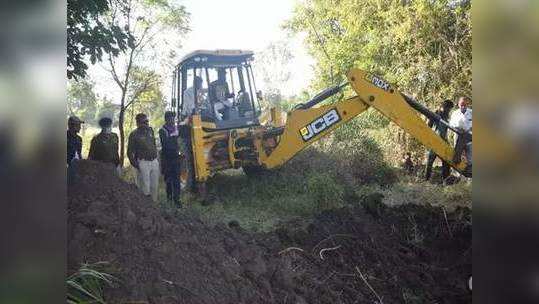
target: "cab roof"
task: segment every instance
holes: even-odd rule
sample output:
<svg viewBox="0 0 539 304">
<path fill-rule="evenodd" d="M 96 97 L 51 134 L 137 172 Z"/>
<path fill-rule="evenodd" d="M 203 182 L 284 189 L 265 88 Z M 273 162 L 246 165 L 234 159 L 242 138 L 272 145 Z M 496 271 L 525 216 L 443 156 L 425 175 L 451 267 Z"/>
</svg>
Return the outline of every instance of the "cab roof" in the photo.
<svg viewBox="0 0 539 304">
<path fill-rule="evenodd" d="M 253 57 L 254 53 L 252 51 L 244 50 L 228 50 L 223 49 L 219 50 L 196 50 L 184 56 L 180 61 L 179 66 L 185 66 L 192 67 L 230 65 L 238 64 L 246 61 L 250 61 Z"/>
</svg>

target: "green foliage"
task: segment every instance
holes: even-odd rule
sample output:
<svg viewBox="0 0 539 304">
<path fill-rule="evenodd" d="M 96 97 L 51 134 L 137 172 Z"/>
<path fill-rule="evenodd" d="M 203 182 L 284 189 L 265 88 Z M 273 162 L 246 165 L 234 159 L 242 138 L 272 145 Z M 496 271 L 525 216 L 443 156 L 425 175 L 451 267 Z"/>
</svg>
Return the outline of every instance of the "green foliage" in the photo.
<svg viewBox="0 0 539 304">
<path fill-rule="evenodd" d="M 88 79 L 80 79 L 77 81 L 72 80 L 68 82 L 67 91 L 67 107 L 68 115 L 75 115 L 77 116 L 86 122 L 90 123 L 94 123 L 95 121 L 98 105 L 98 100 L 94 91 L 95 83 Z"/>
<path fill-rule="evenodd" d="M 116 118 L 118 114 L 119 110 L 119 105 L 117 104 L 112 103 L 112 101 L 106 98 L 103 99 L 98 102 L 98 108 L 97 112 L 96 119 L 99 119 L 103 117 L 108 117 L 112 119 L 113 119 L 113 127 L 117 127 L 118 125 L 118 120 L 114 118 Z"/>
<path fill-rule="evenodd" d="M 88 67 L 84 61 L 88 56 L 92 64 L 101 60 L 104 53 L 116 56 L 122 51 L 133 45 L 133 37 L 128 34 L 125 30 L 116 25 L 107 25 L 104 19 L 110 8 L 110 4 L 114 2 L 121 6 L 124 0 L 67 0 L 67 76 L 69 79 L 78 78 L 82 78 L 86 76 L 86 71 Z"/>
<path fill-rule="evenodd" d="M 166 106 L 166 101 L 161 88 L 164 86 L 162 77 L 152 70 L 144 67 L 134 66 L 132 72 L 130 84 L 127 94 L 130 101 L 128 111 L 126 114 L 126 131 L 129 132 L 135 128 L 136 126 L 134 118 L 136 114 L 141 113 L 147 114 L 150 120 L 150 125 L 156 129 L 160 127 L 164 122 L 164 114 Z"/>
<path fill-rule="evenodd" d="M 384 190 L 384 203 L 390 206 L 394 206 L 404 204 L 415 204 L 437 206 L 443 206 L 449 210 L 453 210 L 458 207 L 471 207 L 472 200 L 471 193 L 471 185 L 465 182 L 461 182 L 455 185 L 447 186 L 443 186 L 432 184 L 428 182 L 423 182 L 419 183 L 415 182 L 399 182 L 390 189 Z"/>
<path fill-rule="evenodd" d="M 333 139 L 320 144 L 320 149 L 326 153 L 330 154 L 335 161 L 327 167 L 334 168 L 343 182 L 351 187 L 368 184 L 375 184 L 387 186 L 396 181 L 396 176 L 394 170 L 384 159 L 384 155 L 376 141 L 365 133 L 361 133 L 354 131 L 348 132 L 346 129 L 337 131 Z"/>
<path fill-rule="evenodd" d="M 471 85 L 472 50 L 471 41 L 471 1 L 462 1 L 442 0 L 438 1 L 422 0 L 412 1 L 390 0 L 347 0 L 335 1 L 307 0 L 297 3 L 292 18 L 283 26 L 291 33 L 306 33 L 306 48 L 316 61 L 313 88 L 319 90 L 343 81 L 348 70 L 353 67 L 365 69 L 380 75 L 393 84 L 401 91 L 411 95 L 433 110 L 441 100 L 449 98 L 454 99 L 460 95 L 471 95 Z M 415 141 L 389 125 L 387 119 L 369 110 L 341 131 L 351 138 L 355 128 L 382 128 L 393 141 L 390 152 L 400 154 L 411 151 L 417 155 L 423 148 Z"/>
<path fill-rule="evenodd" d="M 176 63 L 173 57 L 177 55 L 175 51 L 181 47 L 181 42 L 183 35 L 189 31 L 189 15 L 184 6 L 173 0 L 137 0 L 133 1 L 127 1 L 124 6 L 116 5 L 108 17 L 108 22 L 113 26 L 124 28 L 133 39 L 133 44 L 129 46 L 125 56 L 116 62 L 110 62 L 116 67 L 113 72 L 122 84 L 124 88 L 128 85 L 132 65 L 146 66 L 155 69 L 156 64 L 163 66 L 168 66 Z"/>
<path fill-rule="evenodd" d="M 294 57 L 289 48 L 288 42 L 283 40 L 271 43 L 261 52 L 256 57 L 256 67 L 262 78 L 265 87 L 264 100 L 274 104 L 278 104 L 282 101 L 281 89 L 291 77 L 291 72 L 289 68 L 289 63 Z"/>
<path fill-rule="evenodd" d="M 96 263 L 94 264 L 83 264 L 77 272 L 69 276 L 66 281 L 67 289 L 67 303 L 72 304 L 82 304 L 99 303 L 104 304 L 106 303 L 104 298 L 103 289 L 103 285 L 111 285 L 118 280 L 113 276 L 99 270 L 103 265 L 105 263 Z"/>
<path fill-rule="evenodd" d="M 458 94 L 471 94 L 471 31 L 470 2 L 464 1 L 457 5 L 454 1 L 447 0 L 437 1 L 422 0 L 414 1 L 386 0 L 376 0 L 356 1 L 352 0 L 333 1 L 308 0 L 297 4 L 293 16 L 284 27 L 293 33 L 307 32 L 307 48 L 317 61 L 317 70 L 316 87 L 321 88 L 328 86 L 332 81 L 328 71 L 332 71 L 339 80 L 352 67 L 357 66 L 380 74 L 403 90 L 432 105 L 443 98 L 453 97 Z"/>
<path fill-rule="evenodd" d="M 153 72 L 156 66 L 165 67 L 173 64 L 177 55 L 174 51 L 180 48 L 183 35 L 188 31 L 189 15 L 184 6 L 173 0 L 138 0 L 127 2 L 125 7 L 115 7 L 111 12 L 108 19 L 110 24 L 124 28 L 133 38 L 134 42 L 124 56 L 120 56 L 117 60 L 109 56 L 110 73 L 120 92 L 119 132 L 120 142 L 120 162 L 123 163 L 125 154 L 125 128 L 126 116 L 131 115 L 131 122 L 128 126 L 129 130 L 134 128 L 132 119 L 136 114 L 133 105 L 140 103 L 141 99 L 151 99 L 156 100 L 155 94 L 150 88 L 162 80 Z M 153 108 L 162 109 L 160 104 Z"/>
<path fill-rule="evenodd" d="M 253 230 L 264 231 L 272 230 L 280 222 L 299 217 L 306 218 L 311 217 L 325 210 L 343 207 L 345 199 L 344 195 L 346 186 L 333 169 L 324 167 L 332 164 L 330 159 L 316 158 L 320 152 L 310 148 L 306 153 L 300 154 L 288 164 L 279 169 L 265 174 L 259 178 L 249 178 L 239 170 L 231 170 L 218 174 L 209 180 L 207 186 L 210 199 L 213 203 L 209 205 L 205 205 L 196 200 L 187 200 L 187 206 L 192 210 L 201 214 L 203 218 L 211 222 L 221 222 L 238 221 L 242 227 Z"/>
<path fill-rule="evenodd" d="M 327 173 L 322 172 L 322 173 L 310 175 L 307 179 L 307 188 L 308 192 L 313 198 L 316 205 L 316 209 L 321 211 L 324 210 L 335 208 L 340 206 L 342 202 L 344 193 L 344 187 L 335 180 L 332 176 Z"/>
<path fill-rule="evenodd" d="M 413 163 L 420 163 L 424 157 L 425 149 L 419 142 L 410 136 L 398 126 L 392 123 L 387 126 L 388 127 L 376 129 L 369 129 L 365 131 L 366 136 L 367 136 L 376 142 L 382 154 L 385 161 L 390 165 L 396 167 L 400 167 L 404 154 L 411 151 L 412 159 L 416 161 Z"/>
<path fill-rule="evenodd" d="M 290 96 L 281 101 L 280 106 L 282 110 L 283 111 L 287 112 L 293 109 L 296 105 L 300 103 L 304 103 L 310 99 L 311 98 L 309 92 L 305 90 L 302 90 L 298 95 Z"/>
<path fill-rule="evenodd" d="M 188 203 L 194 211 L 198 212 L 210 222 L 228 222 L 233 220 L 239 222 L 244 228 L 267 231 L 275 228 L 278 223 L 298 217 L 311 217 L 325 210 L 343 207 L 346 203 L 355 202 L 358 196 L 353 194 L 367 185 L 389 185 L 394 182 L 395 176 L 393 169 L 386 164 L 375 142 L 365 136 L 345 144 L 341 141 L 328 139 L 305 150 L 281 168 L 257 178 L 248 178 L 239 170 L 220 173 L 208 181 L 208 192 L 214 203 L 208 206 L 201 205 L 196 200 Z"/>
</svg>

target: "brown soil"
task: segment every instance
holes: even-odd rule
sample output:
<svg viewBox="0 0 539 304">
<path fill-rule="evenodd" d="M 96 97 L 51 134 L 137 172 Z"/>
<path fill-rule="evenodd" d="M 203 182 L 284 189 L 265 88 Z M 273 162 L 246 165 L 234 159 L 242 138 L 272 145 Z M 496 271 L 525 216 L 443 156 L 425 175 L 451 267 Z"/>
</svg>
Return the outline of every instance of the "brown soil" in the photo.
<svg viewBox="0 0 539 304">
<path fill-rule="evenodd" d="M 68 178 L 68 272 L 73 272 L 83 263 L 108 262 L 108 271 L 120 279 L 116 286 L 105 288 L 105 294 L 109 303 L 373 303 L 378 299 L 373 290 L 386 303 L 471 303 L 471 294 L 467 289 L 467 282 L 471 272 L 471 211 L 461 209 L 447 215 L 447 223 L 442 209 L 409 206 L 389 209 L 379 203 L 380 197 L 374 196 L 363 198 L 363 208 L 348 208 L 326 212 L 309 222 L 303 221 L 285 224 L 272 233 L 250 235 L 235 223 L 225 226 L 208 227 L 195 216 L 183 213 L 169 214 L 162 211 L 132 185 L 126 183 L 114 175 L 113 170 L 105 165 L 89 161 L 81 161 Z"/>
</svg>

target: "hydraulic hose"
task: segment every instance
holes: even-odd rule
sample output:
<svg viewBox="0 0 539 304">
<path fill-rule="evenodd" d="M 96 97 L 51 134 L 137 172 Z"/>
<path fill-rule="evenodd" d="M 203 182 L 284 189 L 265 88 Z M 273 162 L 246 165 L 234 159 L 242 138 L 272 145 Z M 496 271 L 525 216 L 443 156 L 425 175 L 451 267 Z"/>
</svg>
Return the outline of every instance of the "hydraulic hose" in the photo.
<svg viewBox="0 0 539 304">
<path fill-rule="evenodd" d="M 316 95 L 308 101 L 305 103 L 298 104 L 295 108 L 298 109 L 307 109 L 312 107 L 330 97 L 338 93 L 345 87 L 350 83 L 346 82 L 345 83 L 338 85 L 330 87 L 324 90 Z"/>
<path fill-rule="evenodd" d="M 408 96 L 405 95 L 401 93 L 402 96 L 410 106 L 428 118 L 437 122 L 441 123 L 448 128 L 458 134 L 461 134 L 462 132 L 450 126 L 448 122 L 444 120 L 437 114 L 433 112 Z"/>
</svg>

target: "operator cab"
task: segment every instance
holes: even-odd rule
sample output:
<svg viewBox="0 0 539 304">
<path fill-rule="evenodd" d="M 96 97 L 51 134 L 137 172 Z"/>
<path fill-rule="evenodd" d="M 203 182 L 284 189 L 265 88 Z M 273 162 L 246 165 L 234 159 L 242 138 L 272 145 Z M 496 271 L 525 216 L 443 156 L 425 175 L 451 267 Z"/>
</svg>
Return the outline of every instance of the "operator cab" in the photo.
<svg viewBox="0 0 539 304">
<path fill-rule="evenodd" d="M 176 109 L 181 120 L 194 114 L 200 114 L 204 128 L 217 130 L 247 127 L 259 124 L 258 118 L 261 112 L 259 93 L 257 93 L 251 66 L 254 52 L 238 50 L 219 50 L 213 51 L 199 50 L 186 55 L 176 67 L 173 75 L 172 98 L 172 107 Z"/>
</svg>

